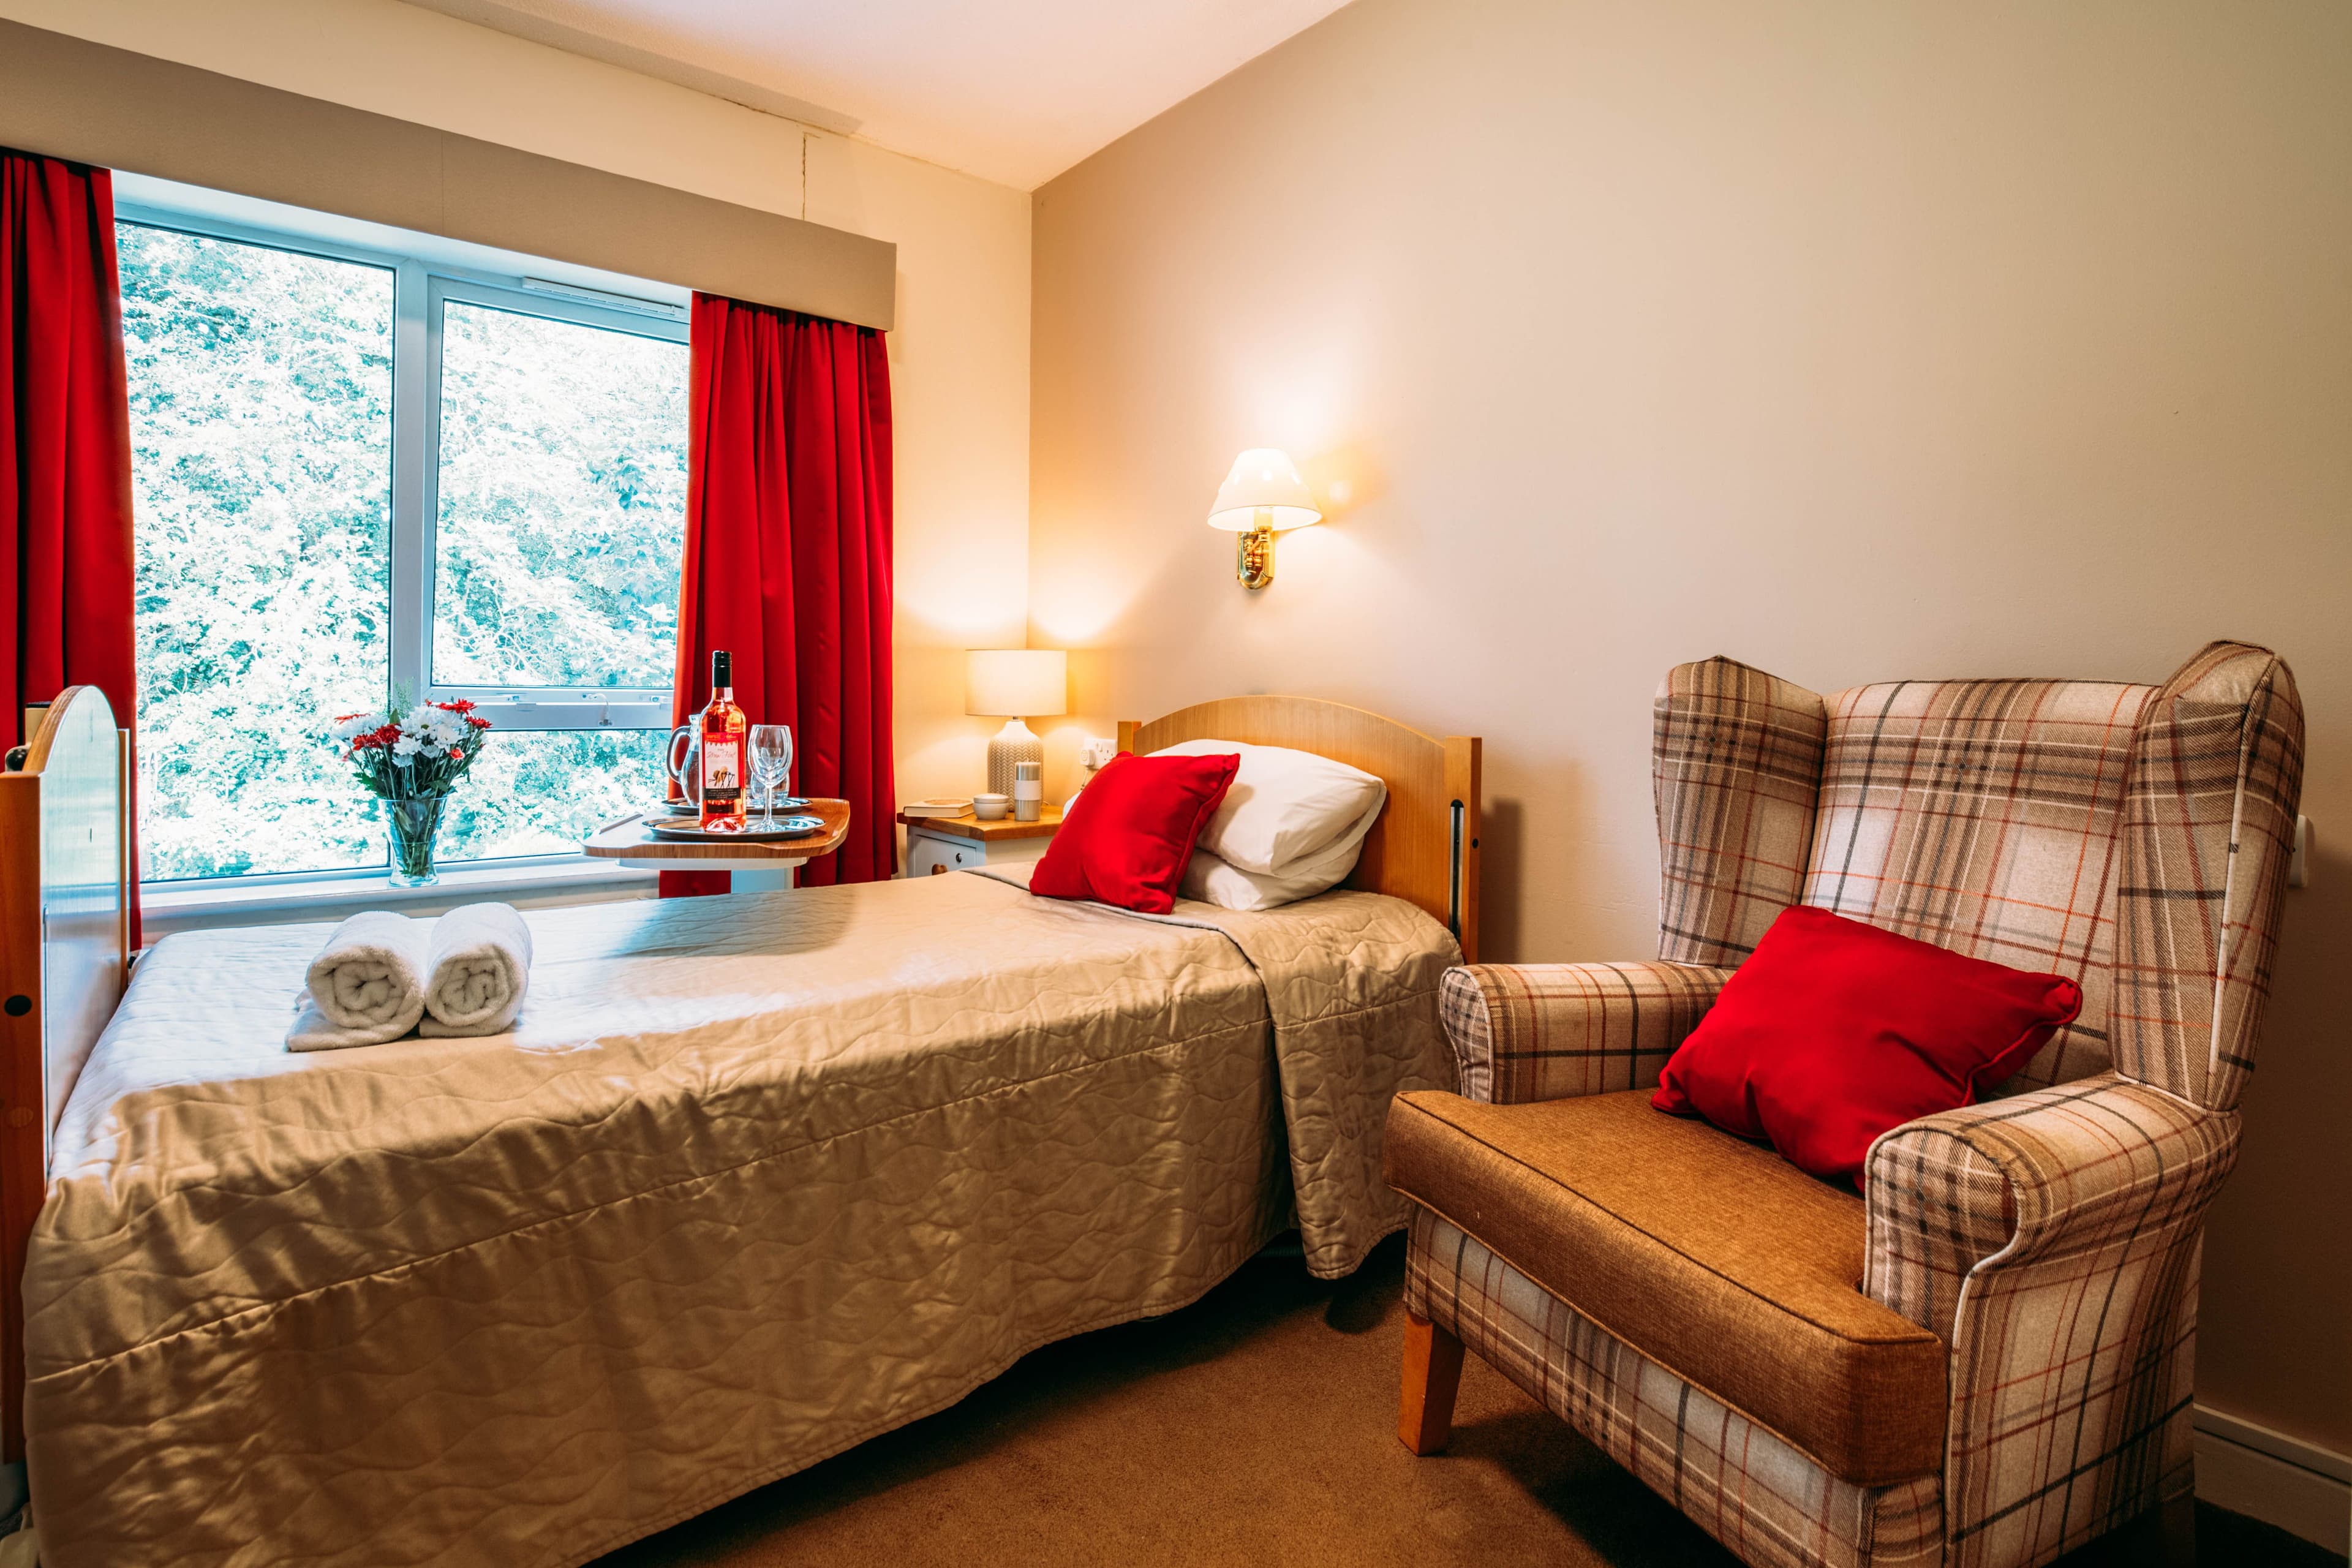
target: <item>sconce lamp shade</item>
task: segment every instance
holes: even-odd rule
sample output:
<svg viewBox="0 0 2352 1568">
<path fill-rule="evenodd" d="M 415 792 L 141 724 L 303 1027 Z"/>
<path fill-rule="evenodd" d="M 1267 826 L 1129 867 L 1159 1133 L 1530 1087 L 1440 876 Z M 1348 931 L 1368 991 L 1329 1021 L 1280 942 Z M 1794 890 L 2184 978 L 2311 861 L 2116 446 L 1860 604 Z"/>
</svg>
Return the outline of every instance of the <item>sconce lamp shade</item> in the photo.
<svg viewBox="0 0 2352 1568">
<path fill-rule="evenodd" d="M 971 715 L 1021 718 L 1058 716 L 1066 712 L 1066 655 L 1063 650 L 975 649 L 967 654 L 967 712 Z"/>
<path fill-rule="evenodd" d="M 1322 515 L 1310 490 L 1288 455 L 1276 448 L 1257 448 L 1241 452 L 1219 490 L 1207 521 L 1212 527 L 1239 532 L 1257 527 L 1259 511 L 1271 511 L 1270 526 L 1277 532 L 1319 522 Z"/>
</svg>

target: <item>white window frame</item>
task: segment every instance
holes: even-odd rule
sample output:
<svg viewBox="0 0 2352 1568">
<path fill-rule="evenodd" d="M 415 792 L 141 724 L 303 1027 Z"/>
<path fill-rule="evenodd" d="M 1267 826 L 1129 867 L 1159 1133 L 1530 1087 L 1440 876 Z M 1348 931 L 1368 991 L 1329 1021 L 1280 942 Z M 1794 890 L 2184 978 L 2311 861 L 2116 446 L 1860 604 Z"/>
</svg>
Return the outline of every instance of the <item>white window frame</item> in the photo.
<svg viewBox="0 0 2352 1568">
<path fill-rule="evenodd" d="M 424 700 L 471 700 L 496 728 L 517 732 L 604 728 L 670 731 L 671 688 L 550 688 L 436 684 L 430 680 L 443 312 L 448 300 L 685 344 L 689 341 L 689 312 L 681 305 L 522 275 L 494 272 L 308 234 L 123 200 L 116 202 L 117 221 L 378 268 L 393 274 L 394 301 L 387 641 L 389 691 Z M 289 897 L 326 896 L 335 884 L 383 877 L 373 868 L 260 874 L 147 882 L 156 890 L 281 887 Z M 585 860 L 576 853 L 447 862 L 452 869 L 565 868 Z"/>
<path fill-rule="evenodd" d="M 430 668 L 438 506 L 437 483 L 441 403 L 442 338 L 446 304 L 455 301 L 685 344 L 688 323 L 658 320 L 412 264 L 420 268 L 415 287 L 395 295 L 419 301 L 415 322 L 404 310 L 395 318 L 394 466 L 397 472 L 403 449 L 398 432 L 404 416 L 418 423 L 415 477 L 405 491 L 411 505 L 404 510 L 402 485 L 394 484 L 392 649 L 394 688 L 419 692 L 427 700 L 470 700 L 495 726 L 507 730 L 670 729 L 671 687 L 546 688 L 464 685 L 432 681 Z M 411 378 L 418 407 L 404 405 L 398 340 L 403 331 L 422 331 L 425 374 Z M 415 587 L 404 599 L 398 580 L 404 565 Z"/>
</svg>

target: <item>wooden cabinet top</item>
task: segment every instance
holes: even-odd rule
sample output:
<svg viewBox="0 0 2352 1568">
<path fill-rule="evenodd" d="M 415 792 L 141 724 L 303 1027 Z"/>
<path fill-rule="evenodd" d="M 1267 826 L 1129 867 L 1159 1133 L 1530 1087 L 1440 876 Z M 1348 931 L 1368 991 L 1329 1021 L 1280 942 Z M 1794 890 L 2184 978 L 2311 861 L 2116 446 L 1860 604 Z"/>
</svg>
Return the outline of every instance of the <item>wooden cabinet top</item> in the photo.
<svg viewBox="0 0 2352 1568">
<path fill-rule="evenodd" d="M 896 819 L 899 824 L 927 832 L 984 843 L 1053 836 L 1060 825 L 1064 815 L 1058 806 L 1045 805 L 1039 820 L 1024 822 L 1007 817 L 985 822 L 970 816 L 956 817 L 916 816 L 902 811 Z"/>
</svg>

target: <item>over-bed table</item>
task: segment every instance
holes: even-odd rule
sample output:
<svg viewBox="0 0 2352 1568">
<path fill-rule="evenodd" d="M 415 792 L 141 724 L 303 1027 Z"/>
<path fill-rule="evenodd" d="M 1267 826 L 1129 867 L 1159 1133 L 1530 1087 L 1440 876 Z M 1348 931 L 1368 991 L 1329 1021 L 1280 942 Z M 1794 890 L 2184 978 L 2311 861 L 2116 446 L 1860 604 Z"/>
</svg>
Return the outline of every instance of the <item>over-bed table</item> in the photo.
<svg viewBox="0 0 2352 1568">
<path fill-rule="evenodd" d="M 45 1563 L 576 1563 L 955 1400 L 1042 1342 L 1191 1302 L 1293 1222 L 1317 1274 L 1346 1274 L 1405 1214 L 1379 1176 L 1379 1133 L 1392 1093 L 1448 1079 L 1433 1000 L 1440 973 L 1475 941 L 1477 752 L 1349 709 L 1286 698 L 1207 704 L 1121 733 L 1137 751 L 1203 736 L 1312 749 L 1381 775 L 1391 795 L 1349 888 L 1262 914 L 1183 902 L 1158 920 L 1038 898 L 985 875 L 535 912 L 532 994 L 514 1036 L 296 1055 L 281 1048 L 292 994 L 324 927 L 185 934 L 158 944 L 108 1020 L 122 953 L 99 843 L 121 812 L 113 722 L 95 691 L 76 690 L 52 708 L 26 773 L 0 780 L 0 820 L 28 801 L 59 869 L 81 837 L 78 895 L 49 880 L 49 906 L 81 912 L 22 969 L 25 879 L 10 834 L 7 987 L 35 1005 L 5 1023 L 10 1116 L 0 1136 L 0 1205 L 24 1279 L 5 1321 L 26 1352 L 22 1416 Z"/>
</svg>

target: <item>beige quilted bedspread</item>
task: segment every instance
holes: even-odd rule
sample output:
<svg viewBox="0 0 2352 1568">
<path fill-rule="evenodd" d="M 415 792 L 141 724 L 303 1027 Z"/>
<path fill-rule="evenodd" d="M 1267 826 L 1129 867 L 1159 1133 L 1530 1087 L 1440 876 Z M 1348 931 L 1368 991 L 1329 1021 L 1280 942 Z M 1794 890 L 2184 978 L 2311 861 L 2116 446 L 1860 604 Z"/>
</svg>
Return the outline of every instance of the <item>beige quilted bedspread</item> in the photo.
<svg viewBox="0 0 2352 1568">
<path fill-rule="evenodd" d="M 1158 922 L 1042 900 L 978 876 L 533 913 L 534 988 L 516 1035 L 295 1056 L 281 1047 L 292 997 L 323 926 L 175 936 L 149 954 L 66 1110 L 26 1274 L 28 1447 L 44 1563 L 54 1568 L 146 1564 L 571 1565 L 953 1401 L 1039 1343 L 1192 1301 L 1289 1221 L 1293 1196 L 1315 1270 L 1345 1273 L 1404 1213 L 1379 1177 L 1379 1132 L 1394 1089 L 1445 1080 L 1433 992 L 1454 945 L 1433 921 L 1395 900 L 1346 893 L 1252 917 L 1187 904 Z"/>
</svg>

